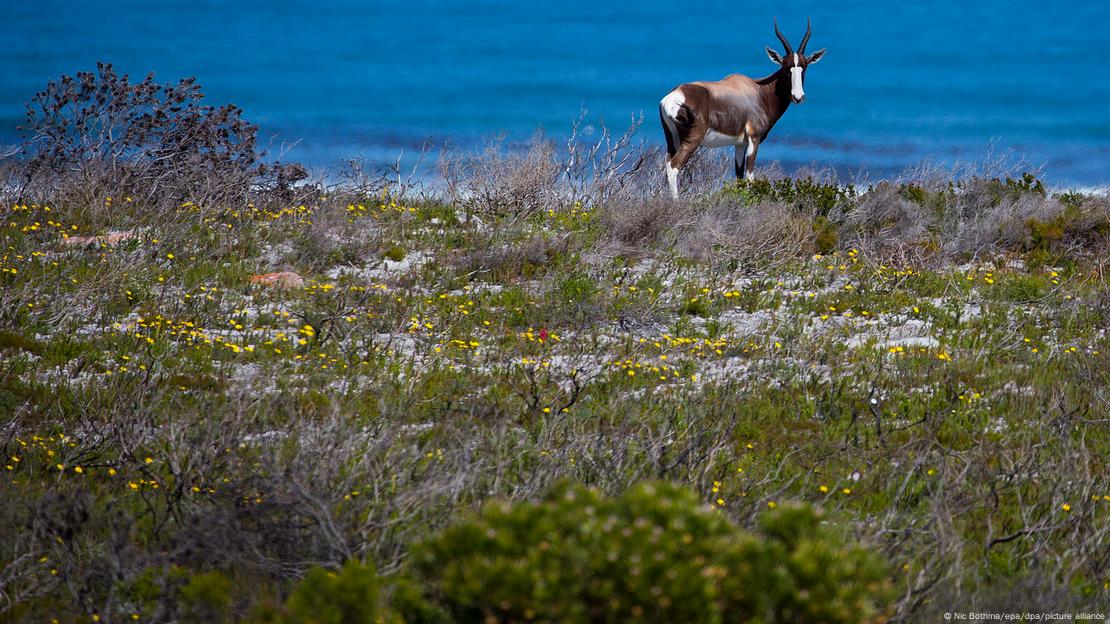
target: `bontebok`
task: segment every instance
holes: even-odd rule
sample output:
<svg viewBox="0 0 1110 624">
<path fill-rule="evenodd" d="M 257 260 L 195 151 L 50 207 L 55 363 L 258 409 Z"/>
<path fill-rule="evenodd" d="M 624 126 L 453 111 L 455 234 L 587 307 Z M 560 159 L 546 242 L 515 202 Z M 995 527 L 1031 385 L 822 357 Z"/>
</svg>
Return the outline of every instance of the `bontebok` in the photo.
<svg viewBox="0 0 1110 624">
<path fill-rule="evenodd" d="M 666 175 L 672 195 L 678 197 L 678 174 L 699 147 L 735 147 L 735 170 L 737 178 L 752 178 L 758 148 L 791 102 L 800 103 L 805 99 L 804 82 L 806 68 L 824 56 L 825 48 L 806 57 L 805 50 L 812 31 L 807 20 L 807 30 L 796 53 L 775 23 L 775 33 L 785 48 L 785 57 L 767 46 L 768 57 L 780 68 L 774 73 L 758 80 L 739 74 L 733 74 L 714 82 L 699 81 L 679 85 L 660 101 L 660 115 L 667 144 Z"/>
</svg>

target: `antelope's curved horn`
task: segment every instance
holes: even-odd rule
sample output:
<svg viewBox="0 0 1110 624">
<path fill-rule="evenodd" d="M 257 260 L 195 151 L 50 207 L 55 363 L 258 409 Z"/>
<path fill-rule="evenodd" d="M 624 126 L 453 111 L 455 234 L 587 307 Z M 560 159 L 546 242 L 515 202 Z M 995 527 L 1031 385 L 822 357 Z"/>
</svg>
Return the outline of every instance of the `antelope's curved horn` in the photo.
<svg viewBox="0 0 1110 624">
<path fill-rule="evenodd" d="M 805 53 L 805 49 L 811 34 L 811 27 L 810 20 L 811 19 L 807 18 L 807 29 L 806 33 L 801 42 L 799 46 L 798 53 L 803 54 Z"/>
<path fill-rule="evenodd" d="M 777 25 L 777 18 L 774 22 L 774 27 L 775 33 L 778 38 L 784 46 L 785 50 L 788 55 L 793 53 L 793 50 L 791 46 L 784 35 L 782 34 Z"/>
</svg>

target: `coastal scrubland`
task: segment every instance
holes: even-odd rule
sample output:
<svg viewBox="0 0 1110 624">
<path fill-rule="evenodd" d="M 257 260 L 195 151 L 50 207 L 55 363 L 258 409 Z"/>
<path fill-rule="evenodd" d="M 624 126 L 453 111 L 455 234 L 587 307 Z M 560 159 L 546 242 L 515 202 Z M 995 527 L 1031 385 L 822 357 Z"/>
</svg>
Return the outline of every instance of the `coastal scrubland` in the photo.
<svg viewBox="0 0 1110 624">
<path fill-rule="evenodd" d="M 840 180 L 831 172 L 765 170 L 753 181 L 721 183 L 729 164 L 707 156 L 690 168 L 681 200 L 665 197 L 659 155 L 636 131 L 443 156 L 434 184 L 352 163 L 325 176 L 263 158 L 254 148 L 255 129 L 232 107 L 207 107 L 194 84 L 130 83 L 107 67 L 54 84 L 32 101 L 27 149 L 3 160 L 0 250 L 0 621 L 524 622 L 936 621 L 942 611 L 1104 611 L 1110 599 L 1110 340 L 1106 266 L 1110 244 L 1110 202 L 1105 193 L 1050 191 L 1034 174 L 986 167 L 921 167 L 893 180 Z"/>
</svg>

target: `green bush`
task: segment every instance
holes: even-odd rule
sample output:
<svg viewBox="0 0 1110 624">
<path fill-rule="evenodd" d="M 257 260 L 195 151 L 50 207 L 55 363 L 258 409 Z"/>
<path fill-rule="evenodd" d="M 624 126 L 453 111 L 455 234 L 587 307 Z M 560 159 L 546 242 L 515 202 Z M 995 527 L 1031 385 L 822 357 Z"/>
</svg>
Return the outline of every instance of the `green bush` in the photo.
<svg viewBox="0 0 1110 624">
<path fill-rule="evenodd" d="M 253 616 L 253 623 L 296 624 L 387 624 L 401 621 L 383 603 L 380 580 L 373 567 L 351 560 L 337 571 L 320 568 L 312 568 L 296 586 L 284 606 L 277 608 L 260 607 Z"/>
<path fill-rule="evenodd" d="M 232 618 L 230 614 L 233 601 L 233 585 L 230 579 L 217 570 L 192 575 L 180 591 L 180 606 L 184 621 L 205 622 L 231 622 Z"/>
<path fill-rule="evenodd" d="M 1037 275 L 1009 274 L 1000 275 L 998 280 L 987 289 L 986 294 L 992 299 L 1007 301 L 1022 302 L 1035 301 L 1044 297 L 1049 293 L 1051 286 L 1045 277 Z"/>
<path fill-rule="evenodd" d="M 391 579 L 389 595 L 389 601 L 392 608 L 405 624 L 451 624 L 452 619 L 444 610 L 429 602 L 424 590 L 410 579 L 405 577 Z"/>
<path fill-rule="evenodd" d="M 827 182 L 806 178 L 793 179 L 786 178 L 773 181 L 764 179 L 740 180 L 726 191 L 741 199 L 745 204 L 750 205 L 766 200 L 782 202 L 800 208 L 809 208 L 819 215 L 827 217 L 836 207 L 846 207 L 858 196 L 854 185 L 842 186 L 834 182 Z"/>
<path fill-rule="evenodd" d="M 826 216 L 817 216 L 814 221 L 812 227 L 815 235 L 814 240 L 814 245 L 818 253 L 825 254 L 835 252 L 839 244 L 837 227 Z"/>
<path fill-rule="evenodd" d="M 490 503 L 476 515 L 441 532 L 414 550 L 415 571 L 459 622 L 518 621 L 597 622 L 860 622 L 881 620 L 891 591 L 884 563 L 870 551 L 847 544 L 842 533 L 823 521 L 822 514 L 811 507 L 784 507 L 763 516 L 760 535 L 741 531 L 722 514 L 705 506 L 693 491 L 664 482 L 636 486 L 617 498 L 606 498 L 593 488 L 562 486 L 540 503 Z"/>
<path fill-rule="evenodd" d="M 768 538 L 763 544 L 761 563 L 766 566 L 763 570 L 755 569 L 748 582 L 767 576 L 775 577 L 774 584 L 768 583 L 768 606 L 774 614 L 766 619 L 775 622 L 856 622 L 885 621 L 884 607 L 892 596 L 887 566 L 877 554 L 863 547 L 851 544 L 842 531 L 829 524 L 820 511 L 804 505 L 785 505 L 763 515 L 760 520 L 761 532 Z"/>
<path fill-rule="evenodd" d="M 395 244 L 388 247 L 386 251 L 382 254 L 383 258 L 396 262 L 402 261 L 406 255 L 404 249 L 399 245 Z"/>
</svg>

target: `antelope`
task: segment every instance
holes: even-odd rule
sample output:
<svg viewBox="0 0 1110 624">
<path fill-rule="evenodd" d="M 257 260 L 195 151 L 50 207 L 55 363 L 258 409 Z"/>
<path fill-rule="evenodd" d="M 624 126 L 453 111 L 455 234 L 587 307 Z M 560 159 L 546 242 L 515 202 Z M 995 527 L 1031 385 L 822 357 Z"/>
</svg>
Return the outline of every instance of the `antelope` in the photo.
<svg viewBox="0 0 1110 624">
<path fill-rule="evenodd" d="M 819 61 L 826 51 L 824 48 L 806 57 L 805 49 L 812 32 L 807 19 L 807 30 L 796 53 L 779 29 L 775 20 L 774 32 L 785 48 L 785 57 L 766 45 L 767 56 L 780 68 L 769 76 L 755 80 L 740 74 L 732 74 L 718 81 L 702 81 L 680 84 L 660 101 L 660 114 L 667 145 L 666 176 L 672 197 L 678 198 L 678 174 L 700 146 L 712 148 L 735 146 L 734 164 L 737 180 L 753 178 L 758 148 L 792 102 L 800 104 L 805 100 L 804 80 L 807 67 Z"/>
</svg>

